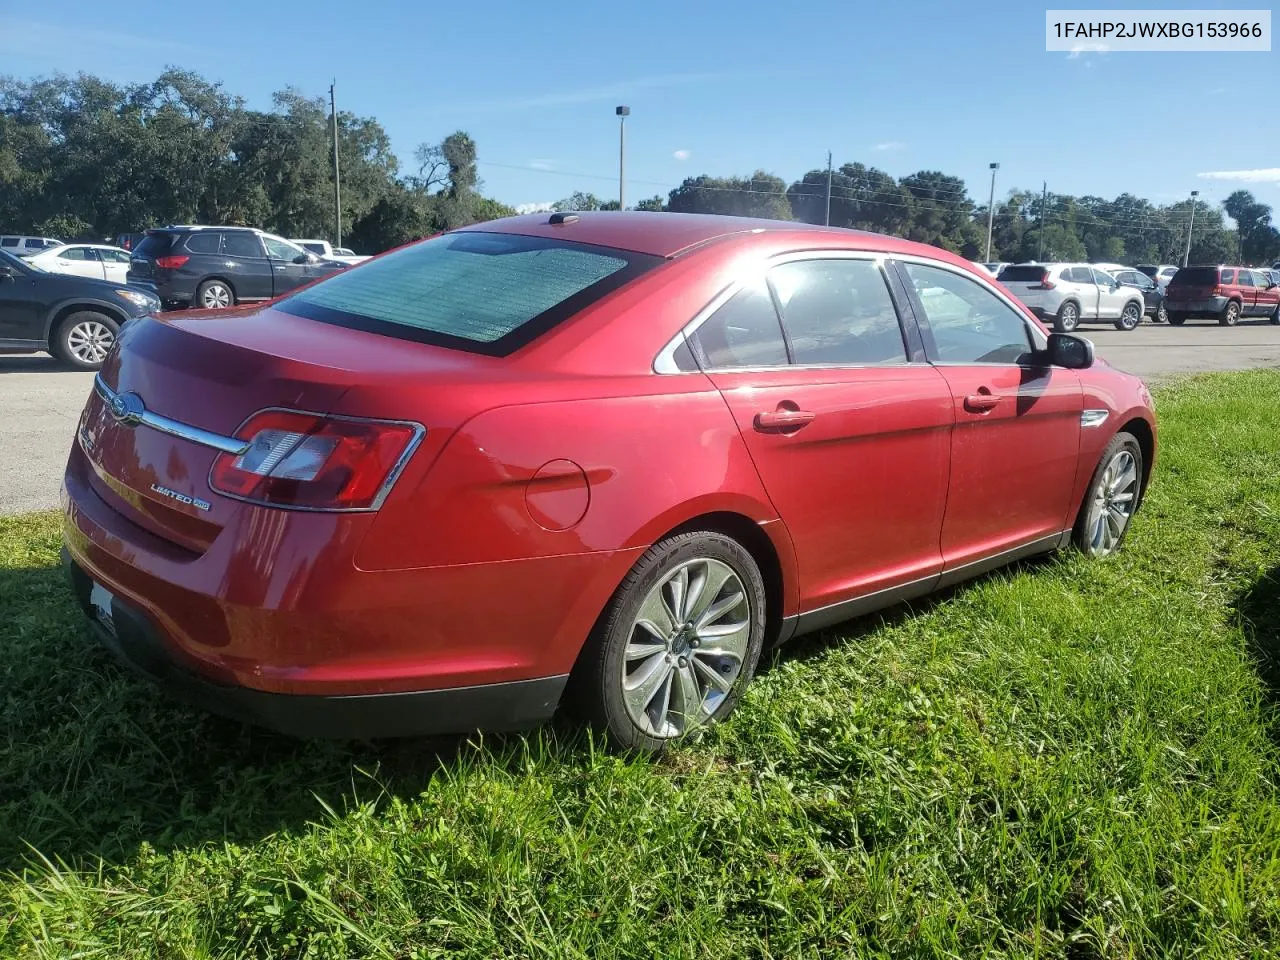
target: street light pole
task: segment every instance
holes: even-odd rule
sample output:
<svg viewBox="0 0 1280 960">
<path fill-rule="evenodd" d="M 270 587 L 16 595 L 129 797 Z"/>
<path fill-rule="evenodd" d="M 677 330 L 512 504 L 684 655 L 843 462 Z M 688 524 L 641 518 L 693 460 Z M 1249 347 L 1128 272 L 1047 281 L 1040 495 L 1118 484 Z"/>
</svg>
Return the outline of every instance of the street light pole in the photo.
<svg viewBox="0 0 1280 960">
<path fill-rule="evenodd" d="M 619 210 L 625 210 L 625 119 L 630 113 L 629 106 L 622 105 L 616 107 L 615 113 L 619 118 Z"/>
<path fill-rule="evenodd" d="M 1192 234 L 1194 227 L 1194 218 L 1196 206 L 1196 200 L 1199 191 L 1193 190 L 1190 195 L 1191 199 L 1191 208 L 1187 241 L 1184 256 L 1183 267 L 1188 266 L 1192 239 Z"/>
<path fill-rule="evenodd" d="M 989 164 L 991 171 L 991 182 L 990 195 L 988 209 L 988 231 L 985 262 L 991 262 L 991 253 L 993 226 L 994 198 L 994 191 L 996 172 L 1000 166 L 998 162 L 994 162 Z"/>
<path fill-rule="evenodd" d="M 335 215 L 335 232 L 334 247 L 342 247 L 342 224 L 340 190 L 339 155 L 338 140 L 338 123 L 336 114 L 335 81 L 331 85 L 330 90 L 333 142 L 333 164 Z"/>
<path fill-rule="evenodd" d="M 825 201 L 825 212 L 824 225 L 829 226 L 830 220 L 830 210 L 832 191 L 832 155 L 830 151 L 828 153 L 828 160 Z"/>
</svg>

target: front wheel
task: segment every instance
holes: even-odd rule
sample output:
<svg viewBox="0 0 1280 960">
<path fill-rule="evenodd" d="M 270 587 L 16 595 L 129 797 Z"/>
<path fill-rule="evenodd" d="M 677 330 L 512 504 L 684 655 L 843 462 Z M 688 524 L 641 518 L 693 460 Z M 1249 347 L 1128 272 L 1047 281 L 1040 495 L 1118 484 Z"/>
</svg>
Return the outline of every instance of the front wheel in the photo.
<svg viewBox="0 0 1280 960">
<path fill-rule="evenodd" d="M 1188 318 L 1188 314 L 1177 312 L 1170 312 L 1168 315 L 1168 320 L 1171 326 L 1180 326 L 1184 325 Z"/>
<path fill-rule="evenodd" d="M 1115 322 L 1115 326 L 1118 330 L 1127 331 L 1132 331 L 1140 324 L 1143 313 L 1142 309 L 1137 303 L 1131 302 L 1124 307 L 1120 316 Z"/>
<path fill-rule="evenodd" d="M 1079 308 L 1074 302 L 1068 301 L 1062 304 L 1055 319 L 1054 328 L 1059 332 L 1070 332 L 1076 329 L 1079 323 Z"/>
<path fill-rule="evenodd" d="M 1115 553 L 1121 546 L 1139 502 L 1143 472 L 1143 456 L 1140 444 L 1132 434 L 1121 432 L 1114 437 L 1102 454 L 1074 526 L 1072 540 L 1076 547 L 1093 557 L 1104 557 Z"/>
<path fill-rule="evenodd" d="M 1280 305 L 1279 303 L 1270 316 L 1269 321 L 1272 325 L 1280 325 Z"/>
<path fill-rule="evenodd" d="M 54 355 L 67 364 L 81 370 L 99 370 L 115 342 L 119 329 L 117 322 L 105 314 L 95 311 L 80 311 L 71 314 L 61 322 L 55 332 L 50 345 Z"/>
<path fill-rule="evenodd" d="M 1229 301 L 1219 319 L 1220 325 L 1227 326 L 1235 326 L 1238 322 L 1240 315 L 1240 304 L 1235 301 Z"/>
<path fill-rule="evenodd" d="M 580 663 L 577 694 L 586 712 L 624 749 L 653 753 L 697 728 L 724 718 L 732 711 L 753 675 L 763 643 L 765 623 L 765 591 L 759 568 L 751 556 L 737 541 L 716 532 L 698 531 L 669 537 L 650 548 L 634 566 L 616 592 Z"/>
<path fill-rule="evenodd" d="M 1163 302 L 1161 302 L 1158 306 L 1153 318 L 1155 323 L 1169 323 L 1169 314 Z"/>
</svg>

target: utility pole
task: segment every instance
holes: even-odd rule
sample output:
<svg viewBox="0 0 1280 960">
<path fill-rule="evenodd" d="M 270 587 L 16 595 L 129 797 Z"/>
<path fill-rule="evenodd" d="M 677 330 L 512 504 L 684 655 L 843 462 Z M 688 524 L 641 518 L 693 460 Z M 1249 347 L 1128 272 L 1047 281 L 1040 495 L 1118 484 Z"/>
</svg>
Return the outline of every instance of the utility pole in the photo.
<svg viewBox="0 0 1280 960">
<path fill-rule="evenodd" d="M 1192 234 L 1194 227 L 1194 220 L 1196 205 L 1196 199 L 1198 196 L 1198 190 L 1193 190 L 1190 195 L 1191 199 L 1191 208 L 1187 240 L 1182 267 L 1188 266 L 1192 239 Z"/>
<path fill-rule="evenodd" d="M 342 222 L 340 192 L 339 152 L 338 141 L 338 124 L 336 112 L 335 85 L 336 80 L 330 85 L 333 143 L 333 161 L 335 216 L 335 236 L 334 247 L 342 247 Z"/>
<path fill-rule="evenodd" d="M 625 210 L 625 119 L 630 113 L 629 106 L 622 105 L 616 107 L 615 112 L 619 119 L 619 210 Z"/>
<path fill-rule="evenodd" d="M 1045 216 L 1047 201 L 1047 181 L 1043 182 L 1042 203 L 1040 212 L 1039 239 L 1039 243 L 1037 260 L 1043 263 L 1044 249 L 1044 238 Z"/>
<path fill-rule="evenodd" d="M 826 186 L 826 207 L 825 212 L 824 225 L 830 226 L 830 211 L 832 191 L 832 155 L 829 150 L 828 155 L 827 177 Z"/>
<path fill-rule="evenodd" d="M 993 226 L 994 198 L 994 191 L 996 172 L 999 168 L 999 162 L 994 162 L 989 165 L 991 170 L 991 184 L 988 211 L 988 232 L 985 262 L 991 262 L 991 253 Z"/>
</svg>

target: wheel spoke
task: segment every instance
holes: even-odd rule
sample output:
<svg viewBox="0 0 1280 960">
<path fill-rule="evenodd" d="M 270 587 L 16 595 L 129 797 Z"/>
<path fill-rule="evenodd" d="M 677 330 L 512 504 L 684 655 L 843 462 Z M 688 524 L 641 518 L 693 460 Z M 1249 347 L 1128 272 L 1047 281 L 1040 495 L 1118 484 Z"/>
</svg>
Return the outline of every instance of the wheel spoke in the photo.
<svg viewBox="0 0 1280 960">
<path fill-rule="evenodd" d="M 724 674 L 712 665 L 707 663 L 700 657 L 695 657 L 691 662 L 693 666 L 709 685 L 714 687 L 722 693 L 727 694 L 732 689 L 733 683 L 739 670 L 734 669 Z"/>
<path fill-rule="evenodd" d="M 638 640 L 633 632 L 633 639 L 626 647 L 624 653 L 624 660 L 629 663 L 656 655 L 665 655 L 666 651 L 665 640 L 646 639 L 642 637 Z M 647 633 L 650 626 L 643 624 L 637 624 L 637 628 Z"/>
<path fill-rule="evenodd" d="M 1118 493 L 1111 498 L 1111 502 L 1114 504 L 1123 504 L 1132 502 L 1134 498 L 1134 493 L 1130 491 L 1128 492 Z"/>
<path fill-rule="evenodd" d="M 670 677 L 672 670 L 665 657 L 653 657 L 650 662 L 624 681 L 624 695 L 636 714 L 649 713 L 648 708 L 660 692 L 663 685 Z"/>
<path fill-rule="evenodd" d="M 701 630 L 697 633 L 701 641 L 713 641 L 701 643 L 695 652 L 699 655 L 714 657 L 732 656 L 740 660 L 745 654 L 750 634 L 750 620 Z"/>
<path fill-rule="evenodd" d="M 732 569 L 722 563 L 705 563 L 690 592 L 687 604 L 687 619 L 695 623 L 705 622 L 709 615 L 707 611 L 716 600 L 727 581 L 734 576 Z"/>
<path fill-rule="evenodd" d="M 682 566 L 667 580 L 666 585 L 667 590 L 664 597 L 666 601 L 668 614 L 674 624 L 682 624 L 685 619 L 685 604 L 689 586 L 688 566 Z"/>
<path fill-rule="evenodd" d="M 674 623 L 663 597 L 661 588 L 650 592 L 637 614 L 637 625 L 645 629 L 661 642 L 665 642 L 674 629 Z"/>
<path fill-rule="evenodd" d="M 700 634 L 706 627 L 710 626 L 743 603 L 746 597 L 742 592 L 735 591 L 713 605 L 694 621 L 696 627 Z"/>
<path fill-rule="evenodd" d="M 683 721 L 680 725 L 681 730 L 685 730 L 696 724 L 700 719 L 703 697 L 695 677 L 691 666 L 683 666 L 676 669 L 673 674 L 679 697 L 678 711 Z"/>
</svg>

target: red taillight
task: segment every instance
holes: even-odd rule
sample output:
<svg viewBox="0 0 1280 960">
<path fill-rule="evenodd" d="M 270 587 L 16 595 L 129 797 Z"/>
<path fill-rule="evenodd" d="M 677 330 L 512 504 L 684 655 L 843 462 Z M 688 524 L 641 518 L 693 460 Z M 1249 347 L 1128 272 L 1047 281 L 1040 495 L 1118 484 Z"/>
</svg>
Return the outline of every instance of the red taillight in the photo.
<svg viewBox="0 0 1280 960">
<path fill-rule="evenodd" d="M 190 258 L 186 255 L 170 255 L 158 257 L 154 261 L 156 266 L 165 269 L 180 269 Z"/>
<path fill-rule="evenodd" d="M 235 434 L 250 444 L 242 455 L 219 453 L 210 472 L 210 486 L 221 493 L 263 504 L 326 510 L 376 510 L 390 488 L 396 472 L 423 433 L 423 427 L 409 423 L 343 419 L 289 411 L 266 411 L 253 415 Z"/>
<path fill-rule="evenodd" d="M 1036 289 L 1047 290 L 1051 290 L 1055 288 L 1056 284 L 1051 280 L 1047 274 L 1042 278 L 1041 282 Z"/>
</svg>

